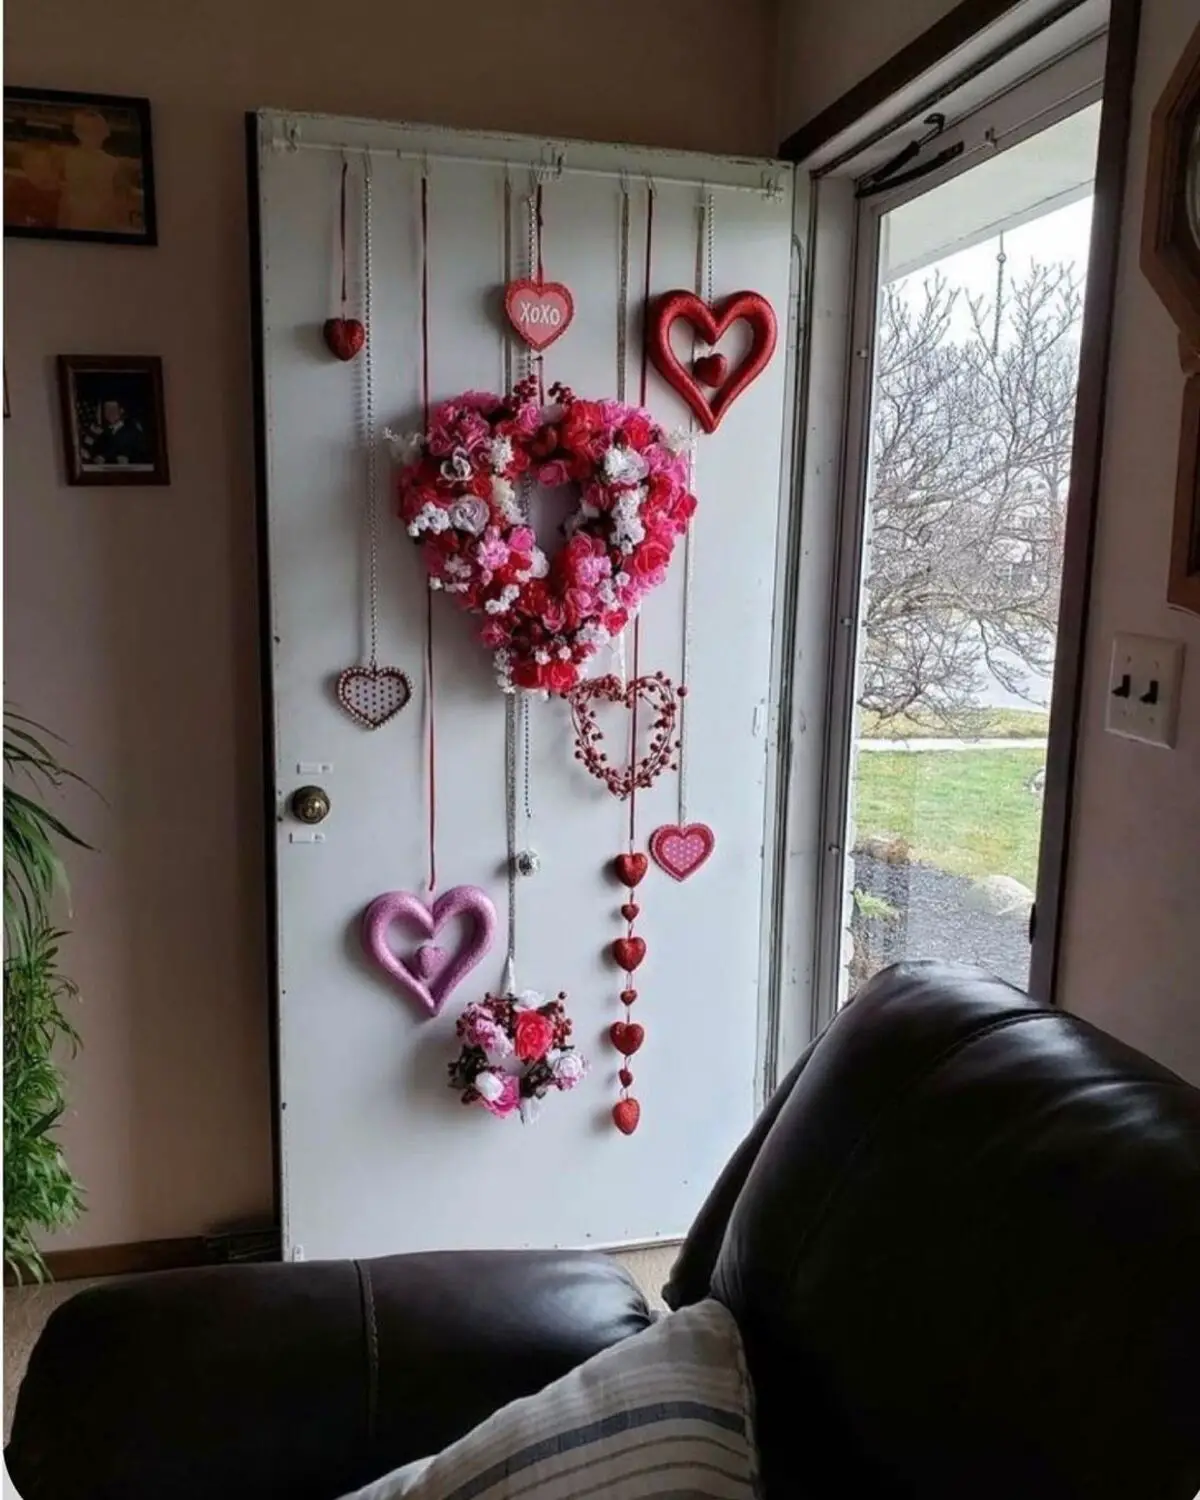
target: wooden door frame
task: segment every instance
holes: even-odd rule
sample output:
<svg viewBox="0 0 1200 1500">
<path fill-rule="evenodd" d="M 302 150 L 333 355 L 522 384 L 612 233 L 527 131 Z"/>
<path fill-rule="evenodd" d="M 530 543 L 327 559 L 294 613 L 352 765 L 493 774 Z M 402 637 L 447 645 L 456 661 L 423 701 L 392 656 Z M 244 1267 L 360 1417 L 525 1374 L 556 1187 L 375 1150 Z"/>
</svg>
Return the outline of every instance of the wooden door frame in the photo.
<svg viewBox="0 0 1200 1500">
<path fill-rule="evenodd" d="M 1111 335 L 1126 179 L 1141 0 L 1111 0 L 1095 185 L 1092 232 L 1081 338 L 1081 351 L 1045 781 L 1036 901 L 1031 919 L 1030 993 L 1045 1003 L 1056 1004 L 1078 759 L 1089 612 L 1106 414 Z M 1013 9 L 1021 0 L 965 0 L 858 84 L 789 135 L 780 146 L 780 157 L 803 162 L 910 86 Z M 1005 53 L 1076 8 L 1083 0 L 1065 0 L 1004 45 L 995 56 Z M 976 63 L 968 76 L 982 71 Z"/>
</svg>

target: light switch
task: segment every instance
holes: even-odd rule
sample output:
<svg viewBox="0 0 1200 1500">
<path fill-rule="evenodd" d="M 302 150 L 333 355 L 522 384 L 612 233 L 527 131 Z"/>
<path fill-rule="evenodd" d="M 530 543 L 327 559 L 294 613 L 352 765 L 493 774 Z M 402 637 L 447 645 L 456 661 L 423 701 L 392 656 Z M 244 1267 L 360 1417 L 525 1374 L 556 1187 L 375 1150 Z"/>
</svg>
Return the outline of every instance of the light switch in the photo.
<svg viewBox="0 0 1200 1500">
<path fill-rule="evenodd" d="M 1107 700 L 1106 729 L 1110 732 L 1171 749 L 1175 743 L 1184 651 L 1182 642 L 1131 634 L 1115 636 L 1114 641 Z"/>
</svg>

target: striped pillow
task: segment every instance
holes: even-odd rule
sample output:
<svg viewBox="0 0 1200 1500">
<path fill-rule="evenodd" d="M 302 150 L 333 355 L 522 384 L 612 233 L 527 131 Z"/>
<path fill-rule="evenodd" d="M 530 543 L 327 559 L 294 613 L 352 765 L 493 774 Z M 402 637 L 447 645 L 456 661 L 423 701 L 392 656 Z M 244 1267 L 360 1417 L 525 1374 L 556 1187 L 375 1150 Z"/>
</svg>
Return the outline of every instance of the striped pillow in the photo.
<svg viewBox="0 0 1200 1500">
<path fill-rule="evenodd" d="M 654 1497 L 712 1497 L 716 1500 L 754 1500 L 758 1493 L 757 1460 L 752 1424 L 752 1394 L 736 1322 L 723 1306 L 710 1300 L 668 1315 L 651 1328 L 604 1351 L 536 1395 L 513 1402 L 439 1454 L 393 1472 L 344 1500 L 600 1500 L 650 1500 Z"/>
</svg>

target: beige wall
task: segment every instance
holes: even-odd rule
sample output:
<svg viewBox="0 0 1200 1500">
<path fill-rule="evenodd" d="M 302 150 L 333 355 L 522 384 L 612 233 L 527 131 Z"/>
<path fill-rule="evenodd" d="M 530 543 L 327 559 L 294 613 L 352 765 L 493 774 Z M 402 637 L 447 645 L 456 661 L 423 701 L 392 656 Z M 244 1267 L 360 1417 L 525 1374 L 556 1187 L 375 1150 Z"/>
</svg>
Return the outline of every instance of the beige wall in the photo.
<svg viewBox="0 0 1200 1500">
<path fill-rule="evenodd" d="M 75 909 L 68 963 L 84 989 L 83 1052 L 70 1071 L 74 1109 L 63 1136 L 89 1192 L 90 1214 L 62 1243 L 82 1245 L 191 1234 L 271 1207 L 271 1177 L 262 869 L 243 110 L 265 105 L 756 154 L 771 149 L 771 0 L 740 0 L 735 12 L 724 0 L 606 0 L 601 4 L 341 0 L 208 0 L 200 6 L 114 0 L 101 13 L 83 0 L 13 0 L 6 14 L 7 81 L 24 85 L 150 95 L 154 110 L 161 246 L 155 250 L 8 241 L 5 352 L 14 413 L 6 435 L 6 673 L 8 694 L 70 741 L 72 763 L 106 794 L 107 806 L 73 796 L 69 809 L 101 853 L 72 861 Z M 173 485 L 167 490 L 71 490 L 62 485 L 51 356 L 59 352 L 160 353 L 165 359 Z"/>
<path fill-rule="evenodd" d="M 1090 621 L 1078 799 L 1071 849 L 1063 973 L 1063 1002 L 1200 1083 L 1200 620 L 1164 605 L 1182 386 L 1172 323 L 1137 268 L 1149 114 L 1200 15 L 1200 0 L 1144 0 L 1125 217 L 1122 229 L 1107 432 Z M 780 77 L 782 134 L 792 130 L 952 8 L 951 0 L 920 0 L 920 4 L 886 5 L 876 0 L 844 0 L 832 7 L 815 0 L 784 0 Z M 1103 732 L 1108 662 L 1117 630 L 1181 638 L 1188 647 L 1178 745 L 1171 753 L 1120 739 Z"/>
</svg>

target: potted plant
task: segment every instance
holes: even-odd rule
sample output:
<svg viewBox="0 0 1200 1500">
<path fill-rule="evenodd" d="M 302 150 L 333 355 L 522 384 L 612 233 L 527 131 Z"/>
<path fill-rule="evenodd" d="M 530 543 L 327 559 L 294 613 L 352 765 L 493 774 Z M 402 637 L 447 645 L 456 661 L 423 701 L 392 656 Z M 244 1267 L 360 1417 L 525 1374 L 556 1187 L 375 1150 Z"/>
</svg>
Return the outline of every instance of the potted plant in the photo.
<svg viewBox="0 0 1200 1500">
<path fill-rule="evenodd" d="M 79 1039 L 66 1011 L 77 995 L 77 988 L 59 969 L 59 953 L 62 936 L 51 915 L 56 895 L 66 890 L 65 874 L 56 846 L 61 842 L 88 847 L 42 804 L 46 793 L 79 778 L 64 768 L 46 742 L 53 737 L 32 721 L 9 711 L 5 719 L 3 738 L 4 918 L 4 1256 L 6 1268 L 20 1281 L 29 1275 L 41 1281 L 48 1274 L 34 1235 L 68 1225 L 82 1210 L 82 1191 L 69 1168 L 55 1133 L 66 1104 L 60 1060 L 64 1048 L 73 1054 Z"/>
</svg>

